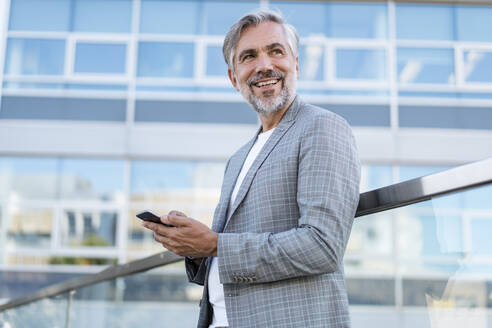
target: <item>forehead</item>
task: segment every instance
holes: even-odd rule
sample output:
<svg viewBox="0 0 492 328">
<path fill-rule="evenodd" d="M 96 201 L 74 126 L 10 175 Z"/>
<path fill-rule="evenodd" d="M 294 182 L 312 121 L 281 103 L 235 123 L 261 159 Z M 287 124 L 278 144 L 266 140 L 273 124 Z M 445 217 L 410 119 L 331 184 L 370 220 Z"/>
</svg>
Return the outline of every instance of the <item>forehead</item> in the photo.
<svg viewBox="0 0 492 328">
<path fill-rule="evenodd" d="M 238 53 L 244 50 L 249 49 L 259 49 L 264 47 L 273 43 L 281 43 L 287 50 L 288 45 L 283 27 L 279 24 L 274 22 L 263 22 L 256 26 L 249 27 L 242 33 L 240 38 L 237 44 L 236 51 Z"/>
</svg>

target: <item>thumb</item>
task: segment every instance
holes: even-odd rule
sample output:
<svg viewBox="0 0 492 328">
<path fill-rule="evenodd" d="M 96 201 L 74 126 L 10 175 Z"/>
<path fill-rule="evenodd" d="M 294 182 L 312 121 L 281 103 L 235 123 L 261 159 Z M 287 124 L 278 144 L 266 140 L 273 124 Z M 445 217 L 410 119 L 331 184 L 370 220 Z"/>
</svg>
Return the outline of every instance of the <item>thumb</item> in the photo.
<svg viewBox="0 0 492 328">
<path fill-rule="evenodd" d="M 167 216 L 168 222 L 172 225 L 177 227 L 182 226 L 188 226 L 191 219 L 181 212 L 177 211 L 171 211 Z"/>
</svg>

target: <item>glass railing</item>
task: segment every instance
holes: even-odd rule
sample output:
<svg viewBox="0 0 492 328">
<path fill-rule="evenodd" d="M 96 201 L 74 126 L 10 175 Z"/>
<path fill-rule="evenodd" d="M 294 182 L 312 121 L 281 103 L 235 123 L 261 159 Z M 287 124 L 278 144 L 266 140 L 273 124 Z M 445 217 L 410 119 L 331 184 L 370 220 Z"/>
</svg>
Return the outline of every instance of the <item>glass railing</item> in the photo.
<svg viewBox="0 0 492 328">
<path fill-rule="evenodd" d="M 492 158 L 361 194 L 358 210 L 344 261 L 353 327 L 492 327 L 492 217 Z M 0 327 L 92 327 L 190 327 L 196 325 L 202 289 L 187 282 L 182 259 L 168 251 L 144 259 L 109 268 L 99 273 L 70 280 L 54 285 L 0 306 Z"/>
</svg>

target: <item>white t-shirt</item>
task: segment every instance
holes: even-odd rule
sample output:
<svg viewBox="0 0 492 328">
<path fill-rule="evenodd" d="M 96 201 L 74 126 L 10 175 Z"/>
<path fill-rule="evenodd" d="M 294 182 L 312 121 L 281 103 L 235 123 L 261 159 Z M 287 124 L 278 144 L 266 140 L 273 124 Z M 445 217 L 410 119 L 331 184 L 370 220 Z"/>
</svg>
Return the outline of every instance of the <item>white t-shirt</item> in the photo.
<svg viewBox="0 0 492 328">
<path fill-rule="evenodd" d="M 210 272 L 208 278 L 208 285 L 209 301 L 213 307 L 213 320 L 209 327 L 210 328 L 229 326 L 226 314 L 223 285 L 220 283 L 217 259 L 214 257 L 211 262 Z M 232 193 L 229 205 L 229 211 L 230 211 L 243 180 L 257 156 L 275 129 L 274 128 L 259 134 L 255 143 L 251 149 L 243 165 Z"/>
</svg>

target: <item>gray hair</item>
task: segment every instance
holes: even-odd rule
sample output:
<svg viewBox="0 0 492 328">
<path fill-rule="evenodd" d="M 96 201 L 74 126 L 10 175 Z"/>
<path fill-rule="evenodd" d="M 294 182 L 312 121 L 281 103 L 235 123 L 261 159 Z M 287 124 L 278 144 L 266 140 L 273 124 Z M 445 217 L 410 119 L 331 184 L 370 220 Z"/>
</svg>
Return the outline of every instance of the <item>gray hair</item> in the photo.
<svg viewBox="0 0 492 328">
<path fill-rule="evenodd" d="M 298 56 L 299 38 L 295 28 L 292 25 L 288 24 L 280 12 L 276 12 L 267 10 L 260 10 L 251 13 L 244 16 L 231 27 L 225 38 L 222 51 L 226 63 L 231 71 L 234 71 L 234 59 L 236 46 L 243 32 L 248 28 L 252 26 L 257 26 L 261 23 L 266 22 L 274 22 L 279 24 L 283 27 L 288 44 L 295 58 Z"/>
</svg>

